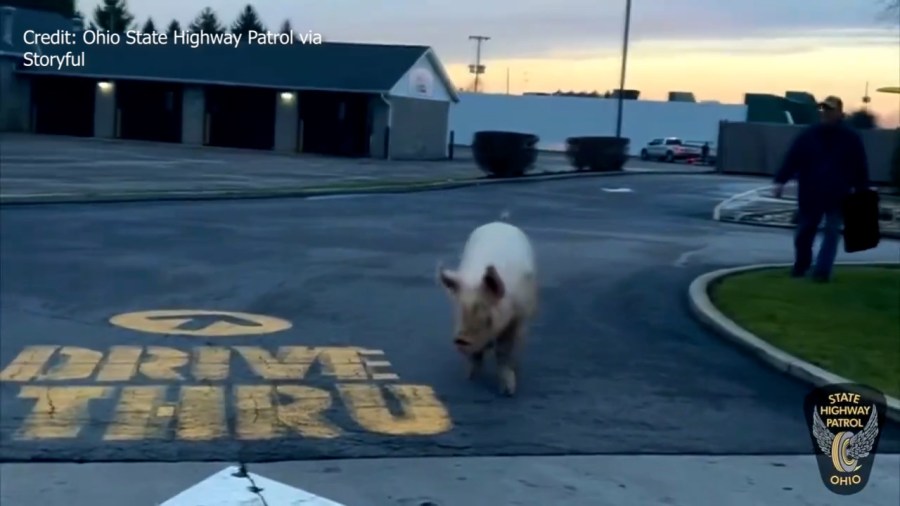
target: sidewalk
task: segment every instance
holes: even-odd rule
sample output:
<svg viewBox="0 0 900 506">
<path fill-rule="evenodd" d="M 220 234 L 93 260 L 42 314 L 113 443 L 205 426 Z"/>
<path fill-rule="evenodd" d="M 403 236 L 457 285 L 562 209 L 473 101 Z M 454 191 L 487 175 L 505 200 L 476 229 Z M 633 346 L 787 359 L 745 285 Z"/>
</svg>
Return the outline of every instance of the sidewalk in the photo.
<svg viewBox="0 0 900 506">
<path fill-rule="evenodd" d="M 307 504 L 311 506 L 448 506 L 471 505 L 569 506 L 636 505 L 645 506 L 700 505 L 757 506 L 763 504 L 785 506 L 839 506 L 847 504 L 871 506 L 892 504 L 900 491 L 895 475 L 900 456 L 878 453 L 867 487 L 851 499 L 831 493 L 822 483 L 813 455 L 611 455 L 583 456 L 375 459 L 286 462 L 247 465 L 254 489 L 247 487 L 247 480 L 225 474 L 225 480 L 206 481 L 209 477 L 230 469 L 228 463 L 164 463 L 0 464 L 0 502 L 13 506 L 117 506 L 126 505 L 197 506 L 196 496 L 221 506 L 281 506 Z"/>
<path fill-rule="evenodd" d="M 766 186 L 730 197 L 718 205 L 713 212 L 713 219 L 720 221 L 766 226 L 791 227 L 795 226 L 797 205 L 796 196 L 796 185 L 790 185 L 785 187 L 783 198 L 779 199 L 772 197 L 770 186 Z M 880 225 L 882 233 L 885 237 L 900 238 L 900 197 L 894 195 L 882 194 L 880 203 L 881 211 Z"/>
<path fill-rule="evenodd" d="M 196 193 L 209 198 L 216 194 L 233 197 L 262 195 L 268 192 L 279 195 L 328 190 L 360 191 L 373 186 L 407 187 L 415 184 L 421 188 L 486 180 L 485 175 L 475 164 L 469 149 L 457 147 L 454 160 L 432 161 L 397 161 L 337 158 L 302 154 L 281 154 L 263 151 L 222 148 L 196 147 L 174 144 L 15 134 L 3 134 L 0 138 L 0 203 L 20 203 L 28 201 L 81 201 L 127 195 L 133 200 L 178 196 L 185 199 Z M 528 175 L 577 175 L 561 153 L 540 153 L 535 167 Z M 702 173 L 706 171 L 695 168 L 635 161 L 626 165 L 626 171 Z"/>
</svg>

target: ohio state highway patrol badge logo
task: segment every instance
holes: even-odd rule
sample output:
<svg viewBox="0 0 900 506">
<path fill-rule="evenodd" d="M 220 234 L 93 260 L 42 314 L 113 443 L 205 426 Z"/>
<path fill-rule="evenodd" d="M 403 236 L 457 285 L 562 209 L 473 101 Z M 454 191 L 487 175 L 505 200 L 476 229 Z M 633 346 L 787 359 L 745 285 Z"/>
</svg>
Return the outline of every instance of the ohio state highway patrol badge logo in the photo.
<svg viewBox="0 0 900 506">
<path fill-rule="evenodd" d="M 858 493 L 867 485 L 874 463 L 881 430 L 885 422 L 885 398 L 883 394 L 863 385 L 851 384 L 835 384 L 818 388 L 805 397 L 804 410 L 810 432 L 813 448 L 821 476 L 826 487 L 836 494 L 847 495 Z"/>
</svg>

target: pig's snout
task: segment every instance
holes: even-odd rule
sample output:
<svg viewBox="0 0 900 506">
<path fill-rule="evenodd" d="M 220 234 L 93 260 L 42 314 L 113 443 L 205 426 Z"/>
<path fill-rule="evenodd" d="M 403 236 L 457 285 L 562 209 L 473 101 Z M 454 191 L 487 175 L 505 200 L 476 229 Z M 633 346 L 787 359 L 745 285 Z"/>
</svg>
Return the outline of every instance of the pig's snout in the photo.
<svg viewBox="0 0 900 506">
<path fill-rule="evenodd" d="M 458 351 L 464 354 L 468 354 L 472 352 L 473 348 L 473 344 L 468 340 L 463 338 L 455 338 L 453 342 Z"/>
<path fill-rule="evenodd" d="M 484 343 L 474 338 L 456 337 L 453 342 L 458 351 L 463 354 L 468 356 L 471 355 L 475 355 L 486 351 L 494 347 L 493 341 L 491 341 Z"/>
</svg>

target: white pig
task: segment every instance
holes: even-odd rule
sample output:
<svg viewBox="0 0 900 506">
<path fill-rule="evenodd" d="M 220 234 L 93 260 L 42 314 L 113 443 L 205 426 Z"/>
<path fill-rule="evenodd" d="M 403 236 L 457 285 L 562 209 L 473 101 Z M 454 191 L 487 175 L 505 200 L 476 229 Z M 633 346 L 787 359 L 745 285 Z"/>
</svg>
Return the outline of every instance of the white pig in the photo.
<svg viewBox="0 0 900 506">
<path fill-rule="evenodd" d="M 496 221 L 478 227 L 470 235 L 464 249 L 458 269 L 454 271 L 438 265 L 438 279 L 450 295 L 456 311 L 454 345 L 468 360 L 468 377 L 472 380 L 481 368 L 485 351 L 493 349 L 496 361 L 501 394 L 512 396 L 516 391 L 517 356 L 521 346 L 527 325 L 536 313 L 538 296 L 534 253 L 528 237 L 522 230 L 508 223 Z"/>
</svg>

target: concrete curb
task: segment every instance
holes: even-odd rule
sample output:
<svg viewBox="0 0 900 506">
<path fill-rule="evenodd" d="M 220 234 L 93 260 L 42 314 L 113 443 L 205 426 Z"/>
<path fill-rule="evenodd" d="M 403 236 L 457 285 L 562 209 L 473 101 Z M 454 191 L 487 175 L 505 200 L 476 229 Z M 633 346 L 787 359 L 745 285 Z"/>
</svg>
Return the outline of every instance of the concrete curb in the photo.
<svg viewBox="0 0 900 506">
<path fill-rule="evenodd" d="M 794 229 L 795 225 L 790 223 L 776 222 L 768 223 L 770 222 L 745 221 L 738 219 L 723 218 L 721 214 L 721 209 L 728 204 L 736 200 L 769 187 L 761 187 L 761 188 L 745 191 L 727 198 L 719 203 L 713 208 L 712 219 L 719 222 L 750 226 L 787 229 Z M 900 233 L 882 231 L 882 237 L 890 239 L 900 239 Z M 796 201 L 796 199 L 786 198 L 788 199 L 773 199 L 771 200 L 790 201 Z"/>
<path fill-rule="evenodd" d="M 758 264 L 717 270 L 700 276 L 691 283 L 688 292 L 691 311 L 701 322 L 715 331 L 720 335 L 744 348 L 758 358 L 781 372 L 816 386 L 839 383 L 855 383 L 850 380 L 837 375 L 787 353 L 763 340 L 735 323 L 715 307 L 709 295 L 710 288 L 716 283 L 729 276 L 745 272 L 775 268 L 791 267 L 789 263 L 779 264 Z M 900 400 L 885 394 L 887 409 L 886 417 L 896 422 L 900 422 Z M 900 266 L 900 262 L 840 262 L 835 265 L 880 266 Z"/>
<path fill-rule="evenodd" d="M 733 195 L 727 198 L 716 205 L 713 209 L 713 220 L 717 221 L 721 221 L 721 209 L 727 204 L 733 201 L 746 196 L 757 192 L 768 187 L 763 185 L 762 187 L 750 190 Z"/>
<path fill-rule="evenodd" d="M 793 224 L 759 222 L 717 218 L 714 217 L 714 220 L 723 223 L 729 223 L 744 226 L 763 227 L 785 229 L 793 229 L 797 226 Z M 884 239 L 891 239 L 896 240 L 900 239 L 900 233 L 881 230 L 881 237 Z"/>
<path fill-rule="evenodd" d="M 686 171 L 682 170 L 638 171 L 625 170 L 614 172 L 569 172 L 528 175 L 517 178 L 500 178 L 496 179 L 482 178 L 463 180 L 448 180 L 444 181 L 377 184 L 354 188 L 342 188 L 338 185 L 316 187 L 312 186 L 282 189 L 261 189 L 185 190 L 107 193 L 101 194 L 74 194 L 0 195 L 0 206 L 63 204 L 119 203 L 153 201 L 218 200 L 291 198 L 303 198 L 346 195 L 396 194 L 455 189 L 492 184 L 531 183 L 552 180 L 595 177 L 610 177 L 634 175 L 706 175 L 714 171 Z"/>
</svg>

